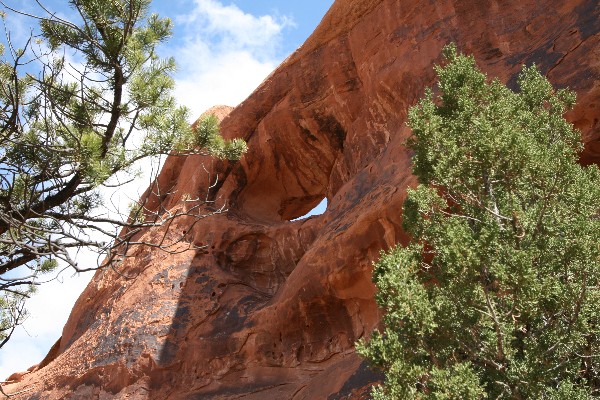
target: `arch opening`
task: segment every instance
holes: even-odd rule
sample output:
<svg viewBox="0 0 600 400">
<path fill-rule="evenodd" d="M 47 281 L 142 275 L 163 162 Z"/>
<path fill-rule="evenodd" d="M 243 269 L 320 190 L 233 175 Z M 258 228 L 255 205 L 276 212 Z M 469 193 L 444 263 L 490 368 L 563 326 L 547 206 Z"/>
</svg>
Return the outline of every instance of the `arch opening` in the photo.
<svg viewBox="0 0 600 400">
<path fill-rule="evenodd" d="M 327 208 L 328 204 L 327 198 L 325 196 L 319 203 L 308 212 L 305 214 L 301 216 L 296 218 L 290 219 L 290 221 L 295 221 L 308 218 L 309 217 L 323 214 Z"/>
</svg>

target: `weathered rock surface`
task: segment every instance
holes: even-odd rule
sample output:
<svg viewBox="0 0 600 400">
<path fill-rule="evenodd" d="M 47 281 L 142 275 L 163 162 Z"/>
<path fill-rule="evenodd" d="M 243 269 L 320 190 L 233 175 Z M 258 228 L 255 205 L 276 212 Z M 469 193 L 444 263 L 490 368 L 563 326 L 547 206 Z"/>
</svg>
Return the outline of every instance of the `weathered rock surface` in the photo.
<svg viewBox="0 0 600 400">
<path fill-rule="evenodd" d="M 21 383 L 4 388 L 9 392 L 29 389 L 23 398 L 40 399 L 364 399 L 368 384 L 377 379 L 354 353 L 353 343 L 376 326 L 380 317 L 372 297 L 371 264 L 379 252 L 403 240 L 400 211 L 406 187 L 415 182 L 410 173 L 410 155 L 402 145 L 410 133 L 405 125 L 406 109 L 417 101 L 434 79 L 432 65 L 440 60 L 441 47 L 453 40 L 462 52 L 474 54 L 481 69 L 513 86 L 521 65 L 535 62 L 555 86 L 572 88 L 578 92 L 578 106 L 567 117 L 581 130 L 586 146 L 581 158 L 583 163 L 600 163 L 600 7 L 596 0 L 425 1 L 409 0 L 337 0 L 312 36 L 247 99 L 224 118 L 221 125 L 225 136 L 247 138 L 250 150 L 238 164 L 227 164 L 200 157 L 168 158 L 158 182 L 162 195 L 152 197 L 152 207 L 171 209 L 188 206 L 184 199 L 204 197 L 212 179 L 218 174 L 218 184 L 209 192 L 216 205 L 227 204 L 228 212 L 192 223 L 192 218 L 177 220 L 167 228 L 145 232 L 145 239 L 184 235 L 202 249 L 172 255 L 149 248 L 138 250 L 117 269 L 99 272 L 79 299 L 57 345 L 38 370 L 24 376 Z M 325 196 L 329 202 L 324 215 L 291 222 L 312 208 Z"/>
</svg>

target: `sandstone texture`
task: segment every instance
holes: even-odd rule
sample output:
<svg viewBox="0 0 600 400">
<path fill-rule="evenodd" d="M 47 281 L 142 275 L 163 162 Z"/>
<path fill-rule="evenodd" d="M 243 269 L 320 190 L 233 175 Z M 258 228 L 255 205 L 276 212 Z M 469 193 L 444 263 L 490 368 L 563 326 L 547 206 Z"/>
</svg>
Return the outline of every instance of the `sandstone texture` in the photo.
<svg viewBox="0 0 600 400">
<path fill-rule="evenodd" d="M 600 6 L 597 0 L 519 0 L 497 1 L 337 0 L 312 36 L 235 109 L 217 108 L 224 136 L 246 138 L 250 151 L 237 163 L 219 162 L 202 156 L 169 158 L 149 199 L 154 210 L 177 210 L 189 207 L 198 196 L 214 201 L 201 210 L 206 213 L 225 204 L 229 211 L 203 219 L 181 218 L 164 227 L 144 232 L 145 241 L 182 236 L 198 247 L 190 251 L 184 242 L 174 247 L 182 252 L 168 253 L 152 248 L 139 248 L 119 267 L 98 272 L 76 304 L 60 339 L 36 370 L 19 378 L 21 382 L 4 387 L 7 392 L 27 391 L 19 397 L 31 399 L 367 399 L 368 386 L 379 379 L 354 352 L 354 342 L 377 326 L 381 317 L 373 299 L 372 264 L 381 250 L 403 241 L 401 207 L 407 187 L 415 182 L 410 172 L 410 155 L 403 145 L 410 133 L 405 124 L 407 111 L 434 82 L 433 64 L 439 63 L 442 46 L 454 41 L 461 52 L 473 54 L 482 70 L 514 87 L 521 65 L 535 63 L 556 87 L 569 87 L 578 93 L 578 106 L 567 116 L 581 131 L 586 144 L 581 163 L 600 163 Z M 317 205 L 325 197 L 329 203 L 323 215 L 292 221 Z"/>
</svg>

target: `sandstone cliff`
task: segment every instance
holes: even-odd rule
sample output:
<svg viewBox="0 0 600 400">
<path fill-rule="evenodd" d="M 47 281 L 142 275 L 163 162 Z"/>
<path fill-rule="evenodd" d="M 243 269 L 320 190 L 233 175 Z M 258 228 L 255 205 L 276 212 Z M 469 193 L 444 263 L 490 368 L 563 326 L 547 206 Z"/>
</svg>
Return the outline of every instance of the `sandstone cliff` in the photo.
<svg viewBox="0 0 600 400">
<path fill-rule="evenodd" d="M 205 248 L 173 255 L 147 248 L 136 252 L 116 271 L 98 272 L 77 303 L 60 339 L 40 368 L 6 391 L 29 390 L 23 398 L 44 399 L 132 398 L 137 399 L 363 399 L 370 383 L 377 379 L 354 353 L 353 342 L 373 329 L 380 321 L 370 277 L 372 262 L 382 250 L 403 240 L 400 211 L 406 187 L 415 182 L 410 173 L 410 156 L 402 144 L 409 134 L 405 121 L 407 110 L 433 82 L 433 64 L 439 61 L 441 47 L 453 40 L 462 52 L 474 54 L 481 69 L 513 86 L 521 65 L 535 63 L 556 87 L 570 87 L 578 92 L 578 106 L 567 116 L 581 131 L 586 144 L 582 163 L 600 163 L 600 7 L 596 0 L 521 0 L 497 1 L 337 0 L 309 40 L 282 64 L 248 99 L 225 116 L 221 125 L 225 136 L 246 138 L 250 150 L 238 164 L 228 164 L 197 157 L 167 159 L 158 183 L 164 195 L 152 200 L 168 209 L 184 206 L 182 195 L 204 195 L 209 184 L 206 168 L 220 180 L 210 193 L 218 204 L 227 204 L 229 212 L 190 224 L 190 220 L 178 220 L 167 228 L 146 232 L 146 239 L 186 231 L 188 239 Z M 291 222 L 315 206 L 325 196 L 329 206 L 323 215 Z"/>
</svg>

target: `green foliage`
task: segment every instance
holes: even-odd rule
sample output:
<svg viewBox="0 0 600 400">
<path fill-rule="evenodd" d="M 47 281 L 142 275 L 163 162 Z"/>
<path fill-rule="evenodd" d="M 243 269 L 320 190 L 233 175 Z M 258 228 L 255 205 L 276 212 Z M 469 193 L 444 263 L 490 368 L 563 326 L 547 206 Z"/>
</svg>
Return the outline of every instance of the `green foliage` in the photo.
<svg viewBox="0 0 600 400">
<path fill-rule="evenodd" d="M 160 218 L 146 220 L 142 214 L 127 222 L 107 217 L 99 191 L 101 186 L 115 183 L 110 179 L 119 174 L 118 183 L 134 178 L 133 165 L 141 159 L 176 152 L 184 154 L 202 154 L 236 160 L 246 151 L 246 143 L 238 139 L 227 141 L 220 136 L 216 118 L 210 117 L 195 130 L 190 127 L 187 108 L 177 106 L 173 97 L 175 60 L 158 58 L 156 48 L 171 36 L 172 21 L 149 13 L 150 0 L 69 0 L 70 5 L 81 20 L 73 22 L 62 19 L 40 7 L 45 16 L 39 18 L 41 33 L 34 33 L 21 51 L 6 36 L 10 46 L 0 47 L 0 292 L 11 296 L 1 299 L 5 303 L 14 296 L 25 296 L 18 286 L 27 287 L 36 282 L 39 275 L 55 270 L 60 260 L 76 267 L 76 262 L 69 257 L 69 250 L 86 246 L 102 253 L 117 246 L 127 250 L 127 240 L 143 227 L 158 223 Z M 9 278 L 6 274 L 18 268 L 24 279 Z M 95 240 L 99 233 L 117 244 L 107 246 L 104 240 Z M 65 53 L 80 61 L 80 65 L 66 62 Z M 6 317 L 1 314 L 0 323 L 17 320 Z"/>
<path fill-rule="evenodd" d="M 516 94 L 496 80 L 490 81 L 477 69 L 473 58 L 457 54 L 451 45 L 444 50 L 448 64 L 437 68 L 439 96 L 430 91 L 409 113 L 409 125 L 414 132 L 408 146 L 414 151 L 413 170 L 421 184 L 409 192 L 404 207 L 404 226 L 413 239 L 407 247 L 395 247 L 375 264 L 373 278 L 378 290 L 376 301 L 385 311 L 383 332 L 374 332 L 369 343 L 359 342 L 358 350 L 375 366 L 385 370 L 385 382 L 372 393 L 376 399 L 586 399 L 600 395 L 600 245 L 600 174 L 596 166 L 583 168 L 576 162 L 582 147 L 579 133 L 562 116 L 576 102 L 573 92 L 554 89 L 535 67 L 523 68 L 518 80 L 520 89 Z"/>
<path fill-rule="evenodd" d="M 219 119 L 213 114 L 209 114 L 198 121 L 196 125 L 185 131 L 179 137 L 175 145 L 175 149 L 179 151 L 189 148 L 206 148 L 211 149 L 211 154 L 223 159 L 235 160 L 239 158 L 247 149 L 245 141 L 241 139 L 234 139 L 230 141 L 225 141 L 219 133 Z"/>
</svg>

